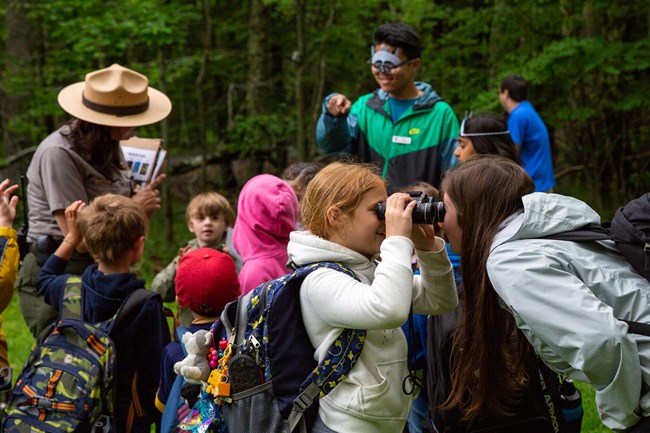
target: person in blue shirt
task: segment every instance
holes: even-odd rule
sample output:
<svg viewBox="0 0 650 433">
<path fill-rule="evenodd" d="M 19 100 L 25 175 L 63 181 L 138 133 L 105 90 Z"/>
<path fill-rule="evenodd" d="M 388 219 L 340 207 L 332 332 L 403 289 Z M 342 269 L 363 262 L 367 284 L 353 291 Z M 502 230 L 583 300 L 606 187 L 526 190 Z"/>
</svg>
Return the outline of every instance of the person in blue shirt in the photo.
<svg viewBox="0 0 650 433">
<path fill-rule="evenodd" d="M 527 92 L 525 79 L 518 75 L 511 75 L 503 78 L 499 91 L 499 99 L 502 107 L 508 114 L 508 127 L 511 137 L 518 147 L 524 168 L 533 180 L 538 192 L 551 192 L 555 184 L 550 142 L 548 131 L 544 123 L 530 102 L 526 100 Z"/>
</svg>

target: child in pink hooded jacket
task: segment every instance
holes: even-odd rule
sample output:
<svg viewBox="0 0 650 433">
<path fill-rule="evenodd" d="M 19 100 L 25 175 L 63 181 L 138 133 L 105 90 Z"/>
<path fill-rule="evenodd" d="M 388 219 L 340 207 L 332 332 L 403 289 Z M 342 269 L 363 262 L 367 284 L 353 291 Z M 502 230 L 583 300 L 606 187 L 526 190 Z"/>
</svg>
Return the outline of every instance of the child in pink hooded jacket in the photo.
<svg viewBox="0 0 650 433">
<path fill-rule="evenodd" d="M 296 229 L 298 206 L 296 194 L 288 184 L 275 176 L 267 174 L 263 174 L 254 177 L 247 182 L 240 192 L 238 200 L 237 216 L 234 227 L 233 236 L 234 247 L 243 260 L 243 265 L 240 271 L 239 276 L 242 294 L 246 294 L 260 284 L 283 275 L 289 272 L 286 266 L 288 261 L 287 248 L 290 232 Z"/>
</svg>

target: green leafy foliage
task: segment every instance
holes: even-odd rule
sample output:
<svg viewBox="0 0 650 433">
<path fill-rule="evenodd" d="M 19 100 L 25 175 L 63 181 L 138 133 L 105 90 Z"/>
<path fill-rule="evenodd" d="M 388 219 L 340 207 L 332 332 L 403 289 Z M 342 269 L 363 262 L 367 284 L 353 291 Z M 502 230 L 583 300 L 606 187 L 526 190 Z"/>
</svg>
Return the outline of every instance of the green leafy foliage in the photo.
<svg viewBox="0 0 650 433">
<path fill-rule="evenodd" d="M 432 83 L 435 90 L 453 106 L 459 118 L 466 111 L 500 111 L 496 92 L 503 76 L 517 72 L 530 82 L 529 97 L 554 133 L 554 156 L 561 187 L 576 185 L 595 208 L 607 210 L 603 203 L 620 203 L 650 188 L 648 161 L 650 127 L 646 120 L 650 112 L 650 34 L 647 5 L 644 1 L 524 0 L 516 2 L 475 0 L 450 1 L 404 0 L 360 0 L 352 3 L 333 0 L 262 0 L 254 2 L 203 0 L 49 0 L 0 0 L 0 13 L 6 19 L 0 27 L 7 52 L 0 67 L 2 92 L 18 102 L 4 105 L 2 129 L 21 138 L 20 143 L 36 144 L 66 117 L 56 102 L 56 94 L 65 85 L 81 80 L 87 72 L 117 62 L 145 73 L 154 87 L 163 88 L 173 101 L 174 110 L 167 124 L 166 142 L 173 155 L 197 151 L 200 142 L 208 151 L 225 150 L 241 157 L 268 158 L 276 168 L 287 164 L 286 157 L 305 144 L 296 141 L 299 108 L 307 140 L 314 151 L 314 129 L 323 96 L 337 90 L 353 99 L 377 87 L 366 65 L 375 25 L 389 21 L 405 21 L 421 34 L 423 50 L 419 79 Z M 28 29 L 29 48 L 22 53 L 11 50 L 16 18 L 24 20 L 22 29 Z M 249 57 L 253 21 L 263 24 L 257 31 L 258 54 Z M 159 125 L 141 129 L 140 134 L 160 135 Z M 298 95 L 303 97 L 302 107 L 297 106 Z M 303 28 L 302 41 L 296 29 Z M 25 16 L 16 15 L 17 7 Z"/>
<path fill-rule="evenodd" d="M 353 99 L 377 87 L 366 64 L 375 26 L 383 22 L 402 21 L 411 24 L 421 35 L 423 50 L 419 79 L 429 82 L 461 117 L 464 111 L 501 111 L 496 94 L 501 79 L 508 74 L 521 74 L 530 82 L 529 97 L 553 132 L 555 169 L 559 176 L 557 191 L 585 199 L 608 219 L 615 208 L 650 188 L 650 11 L 646 0 L 523 0 L 511 3 L 504 0 L 355 0 L 261 0 L 259 10 L 251 8 L 252 1 L 218 0 L 0 0 L 0 33 L 5 44 L 0 61 L 0 84 L 5 159 L 18 150 L 9 145 L 34 146 L 67 118 L 55 100 L 61 87 L 83 79 L 87 72 L 118 62 L 146 74 L 154 87 L 165 89 L 175 107 L 166 124 L 166 144 L 172 155 L 221 150 L 280 170 L 303 143 L 296 142 L 298 112 L 296 83 L 300 83 L 304 94 L 303 112 L 308 141 L 313 145 L 313 133 L 323 96 L 336 91 Z M 140 269 L 149 278 L 176 253 L 177 245 L 170 245 L 159 215 L 152 226 L 149 256 Z M 5 321 L 14 368 L 26 358 L 28 337 L 14 298 Z M 606 432 L 598 420 L 591 388 L 583 385 L 587 410 L 583 432 Z M 251 69 L 250 36 L 260 36 L 261 71 Z M 298 53 L 298 6 L 304 6 L 304 49 Z M 164 131 L 158 124 L 139 129 L 142 136 L 160 136 Z M 181 212 L 174 213 L 177 237 L 185 234 Z M 252 17 L 263 23 L 261 33 L 252 34 Z M 259 105 L 250 108 L 245 101 L 255 91 Z M 26 38 L 28 43 L 19 51 L 17 38 Z M 256 83 L 249 80 L 254 72 L 261 76 Z M 175 209 L 183 209 L 186 203 L 173 203 Z"/>
<path fill-rule="evenodd" d="M 278 114 L 270 114 L 268 115 L 244 116 L 237 116 L 233 126 L 226 134 L 224 141 L 225 150 L 234 153 L 238 153 L 243 156 L 248 156 L 254 154 L 260 154 L 264 152 L 271 152 L 283 145 L 286 147 L 286 143 L 290 142 L 295 132 L 295 120 L 293 116 Z"/>
</svg>

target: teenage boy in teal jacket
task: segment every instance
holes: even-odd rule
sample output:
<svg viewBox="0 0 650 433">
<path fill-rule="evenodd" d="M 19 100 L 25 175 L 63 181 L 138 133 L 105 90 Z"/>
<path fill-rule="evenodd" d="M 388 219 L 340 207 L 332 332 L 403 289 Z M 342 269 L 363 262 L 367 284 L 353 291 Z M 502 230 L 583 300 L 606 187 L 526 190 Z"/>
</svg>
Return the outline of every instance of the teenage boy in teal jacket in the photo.
<svg viewBox="0 0 650 433">
<path fill-rule="evenodd" d="M 371 162 L 379 165 L 383 176 L 387 178 L 392 191 L 421 179 L 437 187 L 445 170 L 455 165 L 454 151 L 459 130 L 458 121 L 451 107 L 427 83 L 414 81 L 420 65 L 421 44 L 419 36 L 410 26 L 400 23 L 389 23 L 377 27 L 372 48 L 371 71 L 380 88 L 372 93 L 363 96 L 353 103 L 344 95 L 336 93 L 327 96 L 323 103 L 323 112 L 319 120 L 317 130 L 317 141 L 322 150 L 329 155 L 340 155 L 349 154 L 364 162 Z"/>
</svg>

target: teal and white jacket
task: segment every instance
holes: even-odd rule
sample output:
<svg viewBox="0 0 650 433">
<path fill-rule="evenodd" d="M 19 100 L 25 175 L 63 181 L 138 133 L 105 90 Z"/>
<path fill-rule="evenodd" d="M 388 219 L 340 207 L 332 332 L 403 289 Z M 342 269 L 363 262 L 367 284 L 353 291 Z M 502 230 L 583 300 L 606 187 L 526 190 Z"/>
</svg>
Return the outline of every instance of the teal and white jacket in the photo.
<svg viewBox="0 0 650 433">
<path fill-rule="evenodd" d="M 327 103 L 334 94 L 327 96 L 323 103 L 323 112 L 319 119 L 317 127 L 317 141 L 321 149 L 328 155 L 341 155 L 350 154 L 365 162 L 377 163 L 382 171 L 382 176 L 388 179 L 390 188 L 395 189 L 422 180 L 438 187 L 444 171 L 454 166 L 457 161 L 453 154 L 459 132 L 458 121 L 450 105 L 437 94 L 428 83 L 416 82 L 416 86 L 423 93 L 411 107 L 394 123 L 391 116 L 387 93 L 379 89 L 372 93 L 364 95 L 352 104 L 349 115 L 340 117 L 333 117 L 327 109 Z"/>
<path fill-rule="evenodd" d="M 628 325 L 619 319 L 650 323 L 650 283 L 632 270 L 631 265 L 617 251 L 613 241 L 574 242 L 533 238 L 577 229 L 592 223 L 600 223 L 600 216 L 586 204 L 573 198 L 555 194 L 534 193 L 523 197 L 524 210 L 510 217 L 495 237 L 487 263 L 489 278 L 504 304 L 514 315 L 517 324 L 540 357 L 552 368 L 575 380 L 590 383 L 596 390 L 596 401 L 600 419 L 609 429 L 620 430 L 635 425 L 641 417 L 650 415 L 650 337 L 627 333 Z"/>
</svg>

